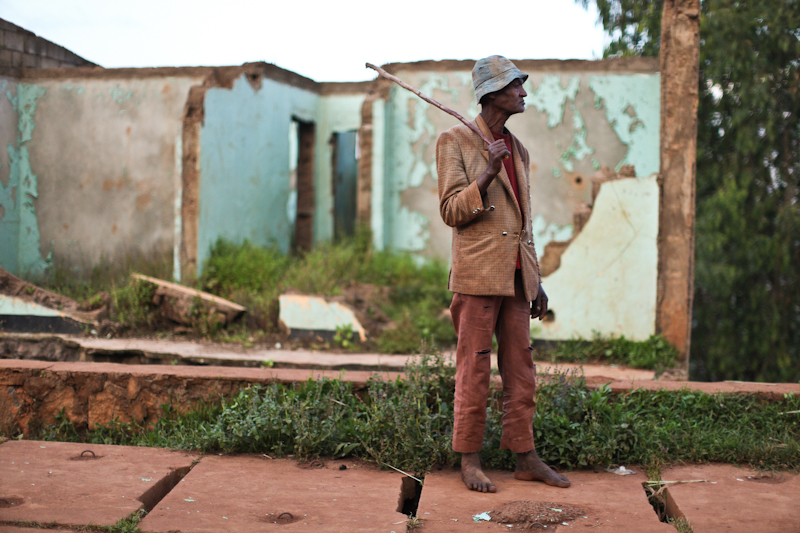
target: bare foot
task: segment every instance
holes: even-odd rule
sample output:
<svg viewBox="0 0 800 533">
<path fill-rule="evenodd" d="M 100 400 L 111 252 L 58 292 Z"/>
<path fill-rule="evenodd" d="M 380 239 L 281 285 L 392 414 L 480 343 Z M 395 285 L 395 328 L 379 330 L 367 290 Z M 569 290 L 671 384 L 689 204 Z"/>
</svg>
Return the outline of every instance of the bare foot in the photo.
<svg viewBox="0 0 800 533">
<path fill-rule="evenodd" d="M 549 485 L 564 488 L 570 487 L 570 482 L 566 477 L 555 472 L 548 466 L 543 463 L 535 450 L 525 453 L 519 453 L 517 457 L 518 460 L 515 472 L 515 479 L 534 481 L 542 481 Z"/>
<path fill-rule="evenodd" d="M 478 453 L 462 453 L 461 467 L 462 479 L 469 489 L 474 491 L 496 493 L 496 487 L 486 476 L 482 470 Z"/>
</svg>

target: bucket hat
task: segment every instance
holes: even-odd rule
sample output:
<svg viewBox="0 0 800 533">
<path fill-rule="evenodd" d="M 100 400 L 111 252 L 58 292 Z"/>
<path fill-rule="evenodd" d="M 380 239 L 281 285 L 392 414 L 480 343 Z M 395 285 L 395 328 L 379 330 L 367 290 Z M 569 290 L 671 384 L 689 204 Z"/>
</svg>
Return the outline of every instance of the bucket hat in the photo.
<svg viewBox="0 0 800 533">
<path fill-rule="evenodd" d="M 477 61 L 472 71 L 473 84 L 475 89 L 476 99 L 479 102 L 484 95 L 501 90 L 513 81 L 518 78 L 524 82 L 528 77 L 528 75 L 519 70 L 511 61 L 502 56 L 497 55 L 493 55 Z"/>
</svg>

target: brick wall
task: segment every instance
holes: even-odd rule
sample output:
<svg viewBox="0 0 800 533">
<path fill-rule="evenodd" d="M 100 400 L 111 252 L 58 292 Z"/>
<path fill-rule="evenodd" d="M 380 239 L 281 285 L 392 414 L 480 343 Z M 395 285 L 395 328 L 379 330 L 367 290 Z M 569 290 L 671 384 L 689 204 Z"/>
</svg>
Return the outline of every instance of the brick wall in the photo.
<svg viewBox="0 0 800 533">
<path fill-rule="evenodd" d="M 84 59 L 63 47 L 42 38 L 31 32 L 0 18 L 0 68 L 52 68 L 77 66 L 82 67 L 89 67 L 98 65 Z"/>
</svg>

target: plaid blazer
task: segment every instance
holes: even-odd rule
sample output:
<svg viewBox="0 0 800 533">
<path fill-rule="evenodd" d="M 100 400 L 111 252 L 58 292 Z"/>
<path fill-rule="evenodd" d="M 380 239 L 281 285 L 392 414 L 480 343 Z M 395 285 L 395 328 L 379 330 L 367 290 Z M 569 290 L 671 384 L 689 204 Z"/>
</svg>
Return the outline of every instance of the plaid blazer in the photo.
<svg viewBox="0 0 800 533">
<path fill-rule="evenodd" d="M 482 196 L 476 181 L 488 166 L 488 149 L 480 137 L 464 125 L 458 125 L 441 134 L 437 142 L 436 155 L 440 215 L 445 223 L 453 228 L 452 247 L 452 261 L 448 288 L 454 292 L 473 295 L 513 296 L 517 253 L 519 253 L 523 284 L 527 300 L 532 301 L 537 297 L 540 280 L 539 266 L 532 235 L 530 197 L 529 154 L 516 137 L 512 135 L 512 155 L 516 171 L 521 212 L 504 166 Z M 480 114 L 473 123 L 489 138 L 494 138 Z"/>
</svg>

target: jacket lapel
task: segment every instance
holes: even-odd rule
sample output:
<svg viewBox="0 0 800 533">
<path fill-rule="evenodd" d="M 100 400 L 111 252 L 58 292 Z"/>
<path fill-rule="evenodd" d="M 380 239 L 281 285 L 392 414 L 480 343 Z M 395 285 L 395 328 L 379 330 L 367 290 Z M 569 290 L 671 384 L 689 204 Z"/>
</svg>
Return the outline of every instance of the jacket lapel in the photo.
<svg viewBox="0 0 800 533">
<path fill-rule="evenodd" d="M 519 212 L 519 210 L 510 180 L 504 165 L 501 165 L 501 169 L 496 178 L 500 180 Z M 512 143 L 514 147 L 512 155 L 514 162 L 519 187 L 519 178 L 522 165 L 518 148 L 513 141 L 515 139 L 512 134 Z M 475 119 L 474 123 L 489 139 L 493 139 L 493 135 L 488 126 L 479 114 Z M 485 142 L 481 141 L 482 147 L 481 153 L 488 163 L 488 148 L 485 146 Z M 521 203 L 523 194 L 520 188 L 520 197 Z"/>
</svg>

